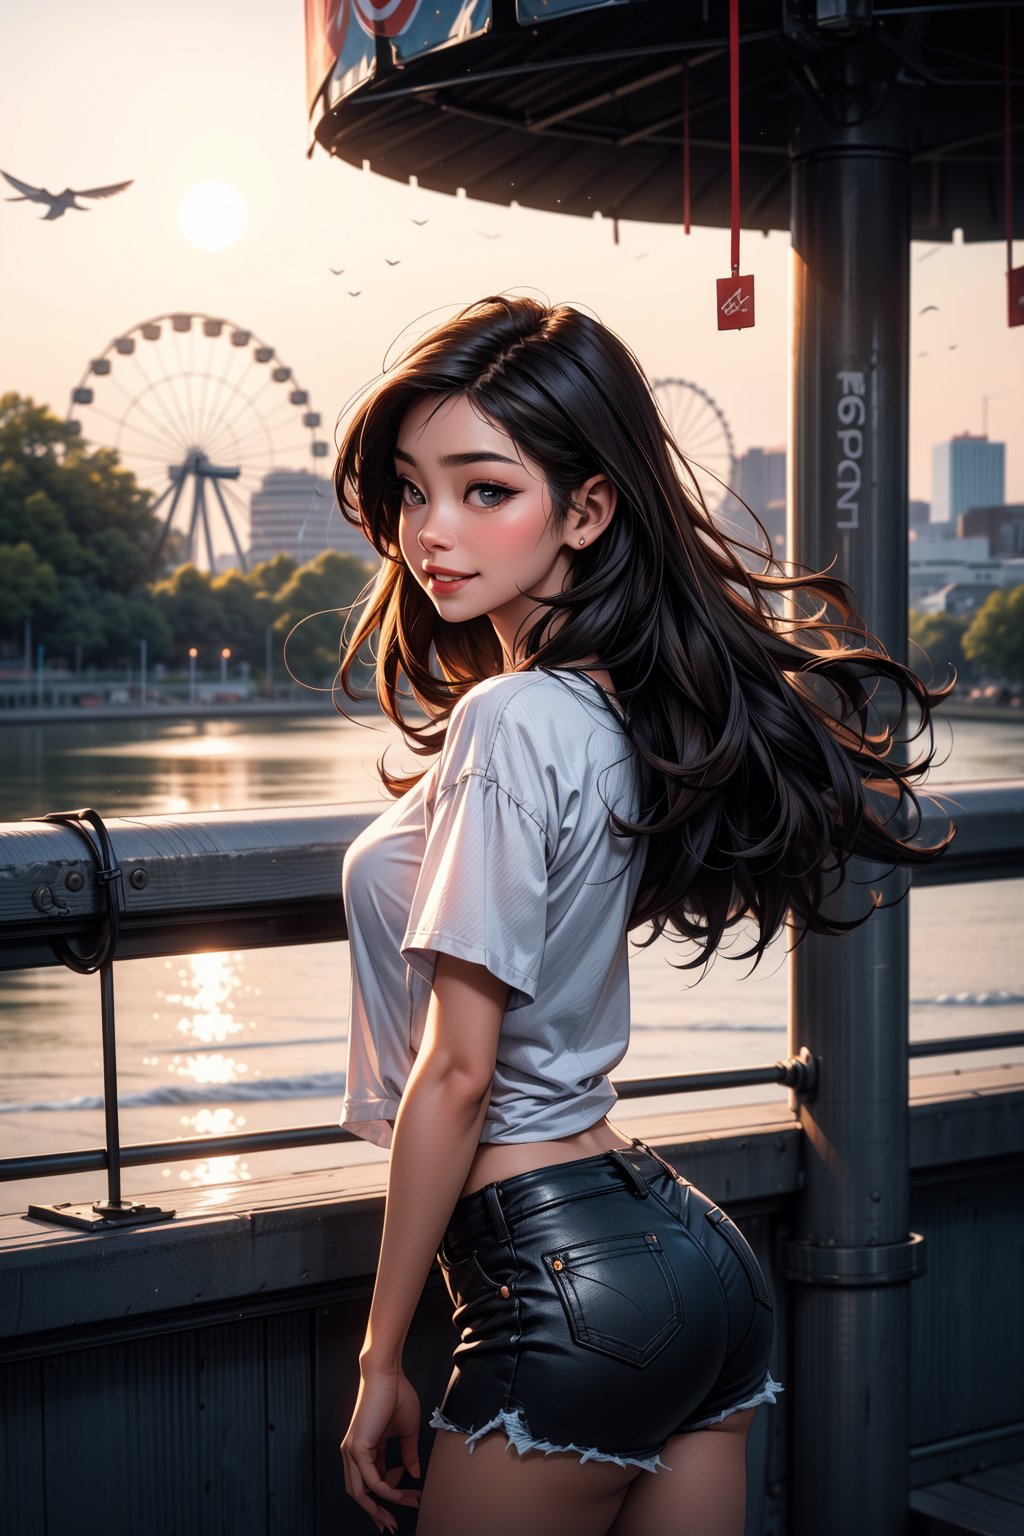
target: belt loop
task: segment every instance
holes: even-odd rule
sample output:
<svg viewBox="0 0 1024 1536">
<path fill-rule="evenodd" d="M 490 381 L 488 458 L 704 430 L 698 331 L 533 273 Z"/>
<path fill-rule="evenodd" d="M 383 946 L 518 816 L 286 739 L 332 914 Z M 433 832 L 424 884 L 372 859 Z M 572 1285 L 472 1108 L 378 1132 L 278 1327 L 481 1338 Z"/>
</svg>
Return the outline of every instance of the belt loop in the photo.
<svg viewBox="0 0 1024 1536">
<path fill-rule="evenodd" d="M 485 1186 L 483 1191 L 489 1215 L 497 1238 L 501 1243 L 511 1246 L 511 1239 L 498 1196 L 496 1184 L 492 1183 Z"/>
<path fill-rule="evenodd" d="M 634 1146 L 646 1153 L 662 1166 L 664 1170 L 671 1175 L 674 1180 L 679 1179 L 676 1171 L 668 1162 L 649 1146 L 638 1138 L 634 1137 L 632 1140 Z"/>
<path fill-rule="evenodd" d="M 649 1187 L 638 1171 L 624 1156 L 620 1149 L 609 1149 L 608 1154 L 625 1173 L 633 1186 L 635 1191 L 640 1198 L 646 1198 L 649 1194 Z"/>
</svg>

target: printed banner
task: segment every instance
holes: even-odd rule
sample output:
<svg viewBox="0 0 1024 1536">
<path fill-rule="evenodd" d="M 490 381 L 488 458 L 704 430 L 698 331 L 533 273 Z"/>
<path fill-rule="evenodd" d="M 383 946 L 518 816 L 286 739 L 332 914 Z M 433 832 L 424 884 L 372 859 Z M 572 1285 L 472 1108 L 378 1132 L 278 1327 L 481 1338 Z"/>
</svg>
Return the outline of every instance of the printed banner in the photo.
<svg viewBox="0 0 1024 1536">
<path fill-rule="evenodd" d="M 309 112 L 329 81 L 332 105 L 374 74 L 377 36 L 390 40 L 394 62 L 399 66 L 418 56 L 486 32 L 491 25 L 491 0 L 377 0 L 305 0 L 307 101 Z"/>
<path fill-rule="evenodd" d="M 375 68 L 375 37 L 394 39 L 406 30 L 420 9 L 421 0 L 305 0 L 307 103 L 309 111 L 330 77 L 332 100 L 338 100 L 371 76 Z"/>
<path fill-rule="evenodd" d="M 423 6 L 399 32 L 389 34 L 392 38 L 392 55 L 396 64 L 402 64 L 425 53 L 465 40 L 488 31 L 491 21 L 491 0 L 435 0 Z"/>
</svg>

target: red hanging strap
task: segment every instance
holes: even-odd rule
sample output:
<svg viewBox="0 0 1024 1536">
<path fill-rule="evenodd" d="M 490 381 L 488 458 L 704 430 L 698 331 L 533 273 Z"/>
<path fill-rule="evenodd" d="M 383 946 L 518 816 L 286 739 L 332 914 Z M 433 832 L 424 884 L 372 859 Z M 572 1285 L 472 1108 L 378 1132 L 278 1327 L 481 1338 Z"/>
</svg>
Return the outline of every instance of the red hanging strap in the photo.
<svg viewBox="0 0 1024 1536">
<path fill-rule="evenodd" d="M 1010 47 L 1010 11 L 1006 6 L 1003 11 L 1004 53 L 1004 182 L 1005 228 L 1007 251 L 1007 270 L 1012 269 L 1013 224 L 1012 219 L 1012 133 Z"/>
<path fill-rule="evenodd" d="M 731 270 L 734 277 L 739 274 L 740 211 L 739 97 L 739 0 L 730 0 L 730 110 L 731 166 Z"/>
<path fill-rule="evenodd" d="M 684 208 L 684 231 L 688 236 L 691 231 L 691 193 L 690 148 L 689 97 L 689 69 L 688 60 L 683 62 L 683 186 Z"/>
<path fill-rule="evenodd" d="M 740 276 L 740 155 L 739 132 L 739 0 L 730 0 L 730 122 L 731 178 L 731 276 L 716 281 L 717 305 L 718 330 L 747 328 L 754 325 L 754 279 L 752 275 Z"/>
<path fill-rule="evenodd" d="M 1010 12 L 1009 7 L 1003 9 L 1004 78 L 1004 189 L 1008 322 L 1009 326 L 1024 325 L 1024 267 L 1013 269 L 1013 220 L 1012 197 L 1013 172 L 1012 137 Z"/>
</svg>

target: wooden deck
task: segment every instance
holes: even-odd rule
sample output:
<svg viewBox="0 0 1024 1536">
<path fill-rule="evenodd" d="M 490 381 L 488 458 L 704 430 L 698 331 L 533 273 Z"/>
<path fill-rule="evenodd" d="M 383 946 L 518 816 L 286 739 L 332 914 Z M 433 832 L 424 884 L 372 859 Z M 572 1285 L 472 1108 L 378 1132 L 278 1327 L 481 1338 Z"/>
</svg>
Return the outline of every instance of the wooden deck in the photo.
<svg viewBox="0 0 1024 1536">
<path fill-rule="evenodd" d="M 990 1468 L 914 1490 L 911 1496 L 912 1526 L 913 1536 L 984 1536 L 1020 1536 L 1024 1529 L 1024 1460 Z"/>
</svg>

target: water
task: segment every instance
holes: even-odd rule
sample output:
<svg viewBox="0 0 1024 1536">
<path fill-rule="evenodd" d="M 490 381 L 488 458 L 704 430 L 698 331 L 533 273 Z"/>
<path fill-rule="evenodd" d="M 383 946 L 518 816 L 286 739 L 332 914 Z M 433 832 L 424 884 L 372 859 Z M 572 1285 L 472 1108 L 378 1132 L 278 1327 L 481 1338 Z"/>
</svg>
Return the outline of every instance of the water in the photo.
<svg viewBox="0 0 1024 1536">
<path fill-rule="evenodd" d="M 115 968 L 122 1144 L 297 1125 L 336 1124 L 343 1090 L 349 982 L 347 949 L 342 943 L 136 961 Z M 349 723 L 336 717 L 184 722 L 140 721 L 6 726 L 0 821 L 91 804 L 107 817 L 293 804 L 387 804 L 374 765 L 386 749 L 389 766 L 411 768 L 415 761 L 387 722 L 374 712 Z M 98 980 L 55 968 L 0 976 L 0 1045 L 6 1072 L 0 1108 L 0 1156 L 101 1146 L 103 1141 Z M 755 973 L 720 952 L 705 977 L 671 968 L 690 955 L 664 939 L 631 958 L 633 1027 L 630 1048 L 614 1076 L 625 1078 L 773 1061 L 786 1053 L 787 973 L 784 937 L 779 936 Z M 1024 1028 L 1020 880 L 916 890 L 911 894 L 911 1035 L 920 1038 Z M 212 1206 L 235 1183 L 290 1171 L 383 1160 L 386 1154 L 361 1142 L 332 1147 L 197 1159 L 125 1171 L 122 1192 L 172 1202 L 184 1187 Z M 1024 776 L 1024 724 L 957 721 L 942 726 L 944 763 L 934 783 Z M 22 1211 L 28 1202 L 98 1199 L 107 1193 L 102 1175 L 47 1177 L 0 1187 L 0 1211 Z M 638 1118 L 678 1109 L 770 1100 L 785 1106 L 785 1091 L 768 1087 L 622 1103 L 612 1119 L 625 1130 Z M 1023 1053 L 1006 1051 L 916 1062 L 915 1075 L 1021 1059 Z M 749 945 L 742 931 L 731 940 L 734 953 Z"/>
</svg>

